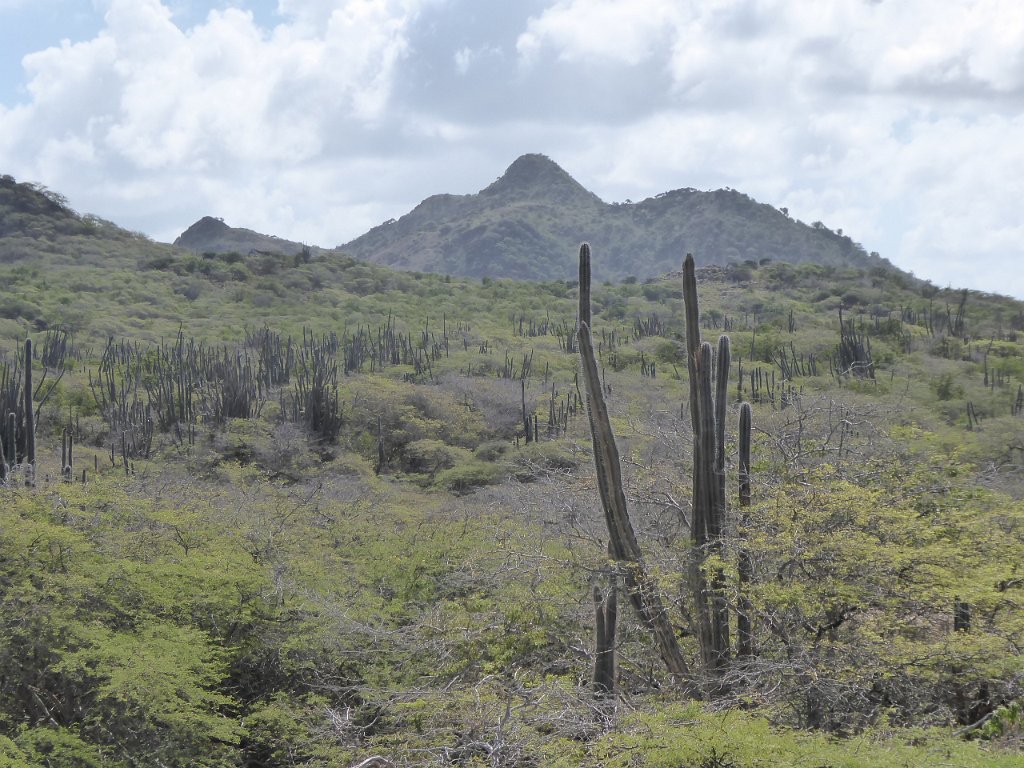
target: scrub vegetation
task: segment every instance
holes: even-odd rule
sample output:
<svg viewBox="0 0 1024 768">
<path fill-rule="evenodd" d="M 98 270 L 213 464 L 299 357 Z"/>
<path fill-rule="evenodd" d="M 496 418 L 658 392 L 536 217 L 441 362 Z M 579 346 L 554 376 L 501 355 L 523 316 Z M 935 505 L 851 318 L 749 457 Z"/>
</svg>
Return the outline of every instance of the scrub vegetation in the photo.
<svg viewBox="0 0 1024 768">
<path fill-rule="evenodd" d="M 887 266 L 798 265 L 752 259 L 692 272 L 700 309 L 679 272 L 652 280 L 523 282 L 389 271 L 330 251 L 189 253 L 75 214 L 53 193 L 3 178 L 0 196 L 0 766 L 32 767 L 430 765 L 664 767 L 1022 765 L 1024 615 L 1024 302 L 934 286 Z M 604 416 L 587 414 L 600 395 Z"/>
</svg>

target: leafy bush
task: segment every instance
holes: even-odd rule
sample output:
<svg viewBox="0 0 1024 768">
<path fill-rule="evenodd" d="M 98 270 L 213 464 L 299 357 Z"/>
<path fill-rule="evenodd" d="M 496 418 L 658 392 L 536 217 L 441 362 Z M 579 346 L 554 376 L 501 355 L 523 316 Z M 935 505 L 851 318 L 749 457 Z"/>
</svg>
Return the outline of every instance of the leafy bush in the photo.
<svg viewBox="0 0 1024 768">
<path fill-rule="evenodd" d="M 506 474 L 501 465 L 490 462 L 470 460 L 438 473 L 434 482 L 436 487 L 458 494 L 466 493 L 474 489 L 499 482 L 505 478 Z"/>
<path fill-rule="evenodd" d="M 963 386 L 958 383 L 954 374 L 949 371 L 940 375 L 932 384 L 936 397 L 940 401 L 948 401 L 963 398 L 965 393 Z"/>
</svg>

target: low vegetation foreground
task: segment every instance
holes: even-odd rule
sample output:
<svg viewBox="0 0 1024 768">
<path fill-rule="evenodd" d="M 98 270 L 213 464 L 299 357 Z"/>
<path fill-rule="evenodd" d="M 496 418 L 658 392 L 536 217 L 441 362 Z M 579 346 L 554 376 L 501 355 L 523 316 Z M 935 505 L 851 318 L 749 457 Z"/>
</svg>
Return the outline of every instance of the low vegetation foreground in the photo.
<svg viewBox="0 0 1024 768">
<path fill-rule="evenodd" d="M 702 768 L 773 766 L 1021 766 L 1024 686 L 1024 302 L 936 287 L 881 263 L 825 265 L 746 259 L 695 271 L 699 310 L 678 272 L 648 280 L 523 282 L 392 271 L 330 251 L 193 253 L 150 242 L 100 220 L 77 216 L 50 194 L 4 181 L 0 262 L 0 766 L 43 767 L 459 765 Z"/>
</svg>

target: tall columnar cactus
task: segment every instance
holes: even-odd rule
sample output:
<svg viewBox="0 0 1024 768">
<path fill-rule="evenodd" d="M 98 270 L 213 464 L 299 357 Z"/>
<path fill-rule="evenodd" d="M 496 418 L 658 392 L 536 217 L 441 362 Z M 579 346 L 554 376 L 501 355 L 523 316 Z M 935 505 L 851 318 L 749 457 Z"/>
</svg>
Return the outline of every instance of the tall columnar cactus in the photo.
<svg viewBox="0 0 1024 768">
<path fill-rule="evenodd" d="M 4 485 L 7 481 L 10 469 L 10 465 L 8 463 L 7 452 L 4 444 L 6 441 L 6 435 L 2 432 L 0 432 L 0 485 Z"/>
<path fill-rule="evenodd" d="M 30 485 L 35 485 L 36 464 L 35 437 L 35 420 L 33 390 L 32 363 L 33 356 L 31 339 L 26 339 L 24 348 L 25 352 L 24 366 L 25 370 L 24 401 L 25 452 L 27 468 L 26 483 Z"/>
<path fill-rule="evenodd" d="M 74 468 L 73 457 L 73 435 L 70 428 L 65 428 L 62 433 L 62 446 L 61 473 L 64 480 L 70 483 L 73 479 Z"/>
<path fill-rule="evenodd" d="M 592 325 L 591 298 L 591 250 L 588 243 L 581 243 L 579 257 L 578 291 L 579 289 L 578 325 L 585 324 L 589 329 Z"/>
<path fill-rule="evenodd" d="M 709 585 L 703 569 L 708 556 L 720 553 L 725 514 L 724 477 L 724 420 L 728 380 L 729 346 L 727 337 L 719 343 L 719 368 L 717 377 L 713 377 L 711 345 L 701 342 L 694 259 L 688 254 L 684 263 L 683 279 L 691 421 L 694 435 L 691 527 L 693 550 L 690 566 L 690 585 L 696 610 L 697 632 L 705 668 L 714 672 L 720 671 L 727 661 L 729 652 L 729 625 L 728 606 L 722 589 L 724 580 L 720 570 L 716 570 Z M 717 386 L 713 385 L 712 378 L 717 378 Z"/>
<path fill-rule="evenodd" d="M 683 684 L 689 677 L 689 670 L 680 648 L 668 613 L 661 599 L 656 585 L 647 570 L 628 513 L 618 452 L 608 413 L 591 336 L 590 321 L 590 247 L 583 243 L 579 253 L 580 299 L 578 335 L 584 384 L 586 391 L 599 492 L 609 533 L 610 558 L 619 565 L 631 603 L 645 626 L 651 633 L 669 673 Z"/>
<path fill-rule="evenodd" d="M 521 380 L 521 410 L 524 429 L 525 441 L 528 445 L 531 441 L 533 436 L 533 430 L 532 417 L 527 411 L 525 387 L 525 378 Z"/>
<path fill-rule="evenodd" d="M 752 564 L 749 551 L 741 545 L 738 555 L 738 577 L 740 594 L 738 602 L 737 623 L 737 657 L 748 658 L 754 655 L 753 633 L 751 620 L 752 606 L 746 594 L 748 585 L 752 582 Z M 752 409 L 749 403 L 744 402 L 740 405 L 739 424 L 739 504 L 745 518 L 747 509 L 751 502 L 751 451 Z"/>
<path fill-rule="evenodd" d="M 607 587 L 604 591 L 597 583 L 593 587 L 593 598 L 595 610 L 595 661 L 593 675 L 593 689 L 596 695 L 603 695 L 613 693 L 615 688 L 615 655 L 617 612 L 617 576 L 614 566 L 604 569 L 602 576 L 607 580 Z"/>
<path fill-rule="evenodd" d="M 375 467 L 375 474 L 379 475 L 383 469 L 386 461 L 384 440 L 382 424 L 382 417 L 378 413 L 377 420 L 377 461 Z"/>
<path fill-rule="evenodd" d="M 719 337 L 715 374 L 715 397 L 714 410 L 716 430 L 715 435 L 715 463 L 714 470 L 718 483 L 719 490 L 717 499 L 719 506 L 716 517 L 719 524 L 725 516 L 726 484 L 725 457 L 725 428 L 728 394 L 728 378 L 731 361 L 731 353 L 730 340 L 726 334 Z M 721 534 L 721 528 L 712 533 Z"/>
<path fill-rule="evenodd" d="M 17 417 L 14 412 L 10 412 L 7 417 L 8 419 L 8 428 L 7 433 L 9 442 L 8 445 L 8 454 L 9 462 L 12 467 L 18 463 L 17 458 Z"/>
<path fill-rule="evenodd" d="M 123 466 L 126 478 L 130 477 L 130 463 L 127 436 L 127 432 L 122 432 L 121 437 L 121 453 Z"/>
<path fill-rule="evenodd" d="M 841 306 L 839 312 L 840 341 L 836 356 L 837 362 L 837 378 L 851 374 L 856 378 L 866 378 L 875 379 L 875 370 L 872 358 L 870 340 L 863 328 L 858 330 L 854 320 L 844 321 Z"/>
<path fill-rule="evenodd" d="M 721 335 L 718 344 L 718 351 L 714 373 L 715 383 L 714 419 L 715 426 L 714 465 L 713 469 L 716 487 L 708 529 L 710 546 L 715 555 L 721 555 L 721 539 L 725 523 L 727 504 L 726 505 L 725 427 L 728 393 L 728 380 L 731 358 L 729 336 Z M 720 656 L 730 648 L 728 603 L 724 591 L 724 576 L 719 568 L 713 579 L 713 608 L 715 615 L 712 625 L 715 646 Z"/>
</svg>

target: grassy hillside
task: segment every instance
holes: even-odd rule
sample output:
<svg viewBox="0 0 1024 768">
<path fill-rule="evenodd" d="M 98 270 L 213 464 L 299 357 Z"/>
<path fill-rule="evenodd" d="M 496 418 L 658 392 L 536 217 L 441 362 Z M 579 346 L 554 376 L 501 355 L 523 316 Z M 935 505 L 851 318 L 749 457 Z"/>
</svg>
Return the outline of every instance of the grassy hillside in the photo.
<svg viewBox="0 0 1024 768">
<path fill-rule="evenodd" d="M 194 255 L 74 215 L 52 194 L 9 183 L 0 213 L 0 408 L 15 413 L 11 469 L 0 492 L 0 766 L 350 766 L 377 754 L 399 765 L 730 766 L 1021 765 L 1024 512 L 1024 304 L 1001 297 L 936 289 L 887 268 L 752 263 L 698 271 L 703 338 L 727 332 L 732 342 L 727 429 L 729 522 L 721 552 L 707 566 L 720 574 L 732 611 L 748 600 L 757 653 L 717 674 L 702 667 L 690 595 L 681 586 L 689 560 L 692 447 L 679 275 L 593 287 L 594 329 L 634 527 L 702 699 L 694 702 L 666 673 L 641 621 L 620 591 L 615 697 L 592 694 L 594 588 L 607 589 L 607 532 L 598 496 L 574 333 L 578 287 L 572 280 L 529 283 L 389 271 L 332 253 Z M 740 398 L 753 404 L 753 506 L 742 515 L 736 499 L 736 415 Z M 22 397 L 24 337 L 34 340 L 37 482 L 28 487 Z M 64 430 L 73 435 L 73 482 L 61 481 Z M 740 549 L 750 564 L 749 578 L 739 576 Z"/>
</svg>

